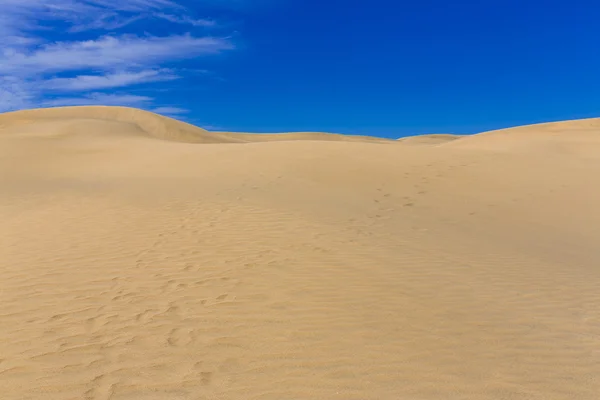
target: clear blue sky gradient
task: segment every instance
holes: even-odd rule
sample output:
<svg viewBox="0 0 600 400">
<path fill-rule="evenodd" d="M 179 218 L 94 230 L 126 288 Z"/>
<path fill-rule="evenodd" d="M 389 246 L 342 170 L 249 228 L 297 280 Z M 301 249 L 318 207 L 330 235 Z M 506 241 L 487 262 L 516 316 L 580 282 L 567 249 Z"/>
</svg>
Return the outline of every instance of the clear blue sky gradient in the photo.
<svg viewBox="0 0 600 400">
<path fill-rule="evenodd" d="M 430 133 L 474 133 L 493 129 L 540 122 L 600 116 L 600 1 L 511 0 L 495 1 L 476 0 L 459 1 L 437 0 L 400 1 L 385 0 L 353 1 L 329 0 L 230 0 L 225 6 L 221 0 L 181 2 L 197 16 L 206 15 L 220 22 L 212 34 L 229 36 L 236 49 L 219 54 L 177 62 L 168 66 L 180 70 L 205 69 L 207 73 L 189 73 L 185 79 L 133 87 L 127 93 L 160 97 L 161 103 L 187 108 L 191 112 L 181 117 L 189 121 L 225 130 L 258 132 L 301 131 L 322 131 L 394 137 Z M 125 32 L 137 33 L 152 29 L 152 35 L 171 35 L 184 28 L 145 21 L 127 26 Z"/>
<path fill-rule="evenodd" d="M 600 116 L 600 2 L 522 0 L 484 1 L 464 1 L 430 0 L 408 1 L 375 0 L 365 1 L 287 0 L 239 17 L 244 21 L 239 30 L 244 49 L 213 62 L 225 81 L 203 82 L 196 98 L 190 97 L 196 111 L 202 117 L 229 129 L 254 131 L 319 130 L 392 137 L 425 133 L 471 133 L 529 123 Z"/>
</svg>

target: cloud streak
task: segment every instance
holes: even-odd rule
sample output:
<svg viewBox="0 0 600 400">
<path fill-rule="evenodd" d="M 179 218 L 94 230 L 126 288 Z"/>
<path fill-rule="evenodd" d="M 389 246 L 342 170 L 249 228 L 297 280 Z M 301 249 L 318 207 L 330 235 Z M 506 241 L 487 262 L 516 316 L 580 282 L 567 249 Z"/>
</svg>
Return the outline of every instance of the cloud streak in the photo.
<svg viewBox="0 0 600 400">
<path fill-rule="evenodd" d="M 208 37 L 194 37 L 187 34 L 161 37 L 152 36 L 146 37 L 141 37 L 126 35 L 118 37 L 106 36 L 93 40 L 70 42 L 62 42 L 47 44 L 32 51 L 21 51 L 8 49 L 3 52 L 3 61 L 0 65 L 0 73 L 17 75 L 21 74 L 42 73 L 61 71 L 74 71 L 91 68 L 97 68 L 110 69 L 131 66 L 139 66 L 196 57 L 208 54 L 214 54 L 234 47 L 227 39 Z"/>
<path fill-rule="evenodd" d="M 189 112 L 189 110 L 183 108 L 177 107 L 163 106 L 165 107 L 159 107 L 152 109 L 152 112 L 165 115 L 177 115 L 184 114 Z"/>
<path fill-rule="evenodd" d="M 0 18 L 0 111 L 50 105 L 110 104 L 131 105 L 152 103 L 152 97 L 124 93 L 118 94 L 102 92 L 139 85 L 184 79 L 183 73 L 190 65 L 177 72 L 177 63 L 217 54 L 236 48 L 229 38 L 206 34 L 206 29 L 217 27 L 217 22 L 209 18 L 195 18 L 192 12 L 177 1 L 167 0 L 130 0 L 124 1 L 100 0 L 1 0 Z M 145 19 L 178 25 L 176 34 L 164 35 L 165 27 L 160 28 L 161 34 L 156 35 L 146 31 L 141 35 L 118 31 Z M 60 97 L 69 92 L 81 92 L 81 97 Z M 171 114 L 175 114 L 183 108 L 171 107 Z M 152 22 L 151 29 L 160 24 Z M 182 28 L 189 31 L 181 33 Z"/>
<path fill-rule="evenodd" d="M 218 23 L 212 19 L 195 19 L 188 16 L 181 16 L 169 14 L 159 13 L 154 16 L 160 18 L 173 23 L 182 24 L 187 24 L 198 27 L 215 27 Z"/>
<path fill-rule="evenodd" d="M 180 78 L 169 70 L 143 70 L 136 72 L 121 72 L 109 73 L 105 75 L 80 75 L 70 78 L 52 78 L 44 81 L 43 84 L 44 89 L 59 91 L 77 91 L 96 90 L 128 86 L 145 83 L 174 80 Z"/>
<path fill-rule="evenodd" d="M 0 31 L 3 35 L 20 37 L 29 35 L 33 32 L 44 28 L 44 22 L 58 21 L 65 24 L 80 28 L 86 26 L 97 28 L 101 26 L 98 21 L 104 21 L 117 18 L 145 17 L 154 12 L 169 10 L 173 12 L 186 10 L 175 1 L 165 0 L 129 0 L 125 1 L 101 0 L 2 0 L 2 15 L 0 19 Z M 107 24 L 106 29 L 115 28 L 114 24 Z"/>
<path fill-rule="evenodd" d="M 20 109 L 31 108 L 34 104 L 35 93 L 30 86 L 19 79 L 17 79 L 10 77 L 4 77 L 0 76 L 0 112 L 11 111 Z"/>
</svg>

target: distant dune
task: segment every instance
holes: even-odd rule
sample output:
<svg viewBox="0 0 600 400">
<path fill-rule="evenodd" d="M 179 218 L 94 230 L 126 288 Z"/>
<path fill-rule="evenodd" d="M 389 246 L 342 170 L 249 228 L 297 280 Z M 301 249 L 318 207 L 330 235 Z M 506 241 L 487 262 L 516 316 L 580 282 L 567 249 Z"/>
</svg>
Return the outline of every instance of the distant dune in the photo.
<svg viewBox="0 0 600 400">
<path fill-rule="evenodd" d="M 31 128 L 30 134 L 60 136 L 78 134 L 116 132 L 124 136 L 144 136 L 152 138 L 188 143 L 238 143 L 268 141 L 295 140 L 354 141 L 389 142 L 389 140 L 377 138 L 313 132 L 303 132 L 280 134 L 250 134 L 226 132 L 212 132 L 171 118 L 134 108 L 98 106 L 80 106 L 76 107 L 63 107 L 29 110 L 0 114 L 0 128 L 18 130 L 24 132 Z M 39 128 L 41 123 L 44 127 L 43 132 Z M 81 127 L 92 126 L 91 130 Z"/>
<path fill-rule="evenodd" d="M 460 140 L 448 145 L 451 146 L 484 150 L 484 149 L 500 151 L 540 151 L 546 155 L 568 153 L 578 156 L 595 157 L 600 156 L 600 118 L 595 119 L 587 119 L 530 125 L 481 133 L 476 135 L 469 136 L 467 140 Z"/>
<path fill-rule="evenodd" d="M 251 400 L 312 399 L 596 400 L 600 391 L 600 251 L 600 187 L 600 119 L 580 120 L 520 127 L 466 136 L 430 135 L 393 140 L 319 133 L 259 134 L 213 132 L 141 110 L 115 107 L 70 107 L 0 114 L 0 391 L 2 400 L 44 399 L 151 400 L 246 399 Z"/>
</svg>

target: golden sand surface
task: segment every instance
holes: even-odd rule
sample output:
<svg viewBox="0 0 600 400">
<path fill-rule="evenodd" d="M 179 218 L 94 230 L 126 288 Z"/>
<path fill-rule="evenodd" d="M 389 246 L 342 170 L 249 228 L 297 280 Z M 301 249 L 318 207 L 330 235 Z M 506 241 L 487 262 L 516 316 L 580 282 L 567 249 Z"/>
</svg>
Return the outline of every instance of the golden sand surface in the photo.
<svg viewBox="0 0 600 400">
<path fill-rule="evenodd" d="M 212 132 L 140 110 L 114 107 L 72 107 L 0 114 L 0 399 L 5 400 L 242 400 L 451 400 L 597 400 L 600 396 L 600 120 L 584 120 L 528 126 L 467 136 L 435 135 L 394 140 L 315 133 L 267 135 Z"/>
</svg>

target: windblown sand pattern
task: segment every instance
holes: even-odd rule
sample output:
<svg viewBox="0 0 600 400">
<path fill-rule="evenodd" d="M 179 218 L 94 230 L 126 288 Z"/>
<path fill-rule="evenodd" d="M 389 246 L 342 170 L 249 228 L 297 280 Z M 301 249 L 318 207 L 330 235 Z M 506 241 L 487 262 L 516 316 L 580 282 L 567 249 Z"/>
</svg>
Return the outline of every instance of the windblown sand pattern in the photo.
<svg viewBox="0 0 600 400">
<path fill-rule="evenodd" d="M 109 107 L 75 107 L 0 114 L 0 399 L 5 400 L 202 400 L 206 399 L 293 400 L 425 400 L 458 399 L 597 400 L 600 393 L 600 120 L 586 120 L 531 126 L 462 137 L 438 135 L 396 141 L 315 133 L 260 135 L 211 132 L 139 110 Z"/>
</svg>

